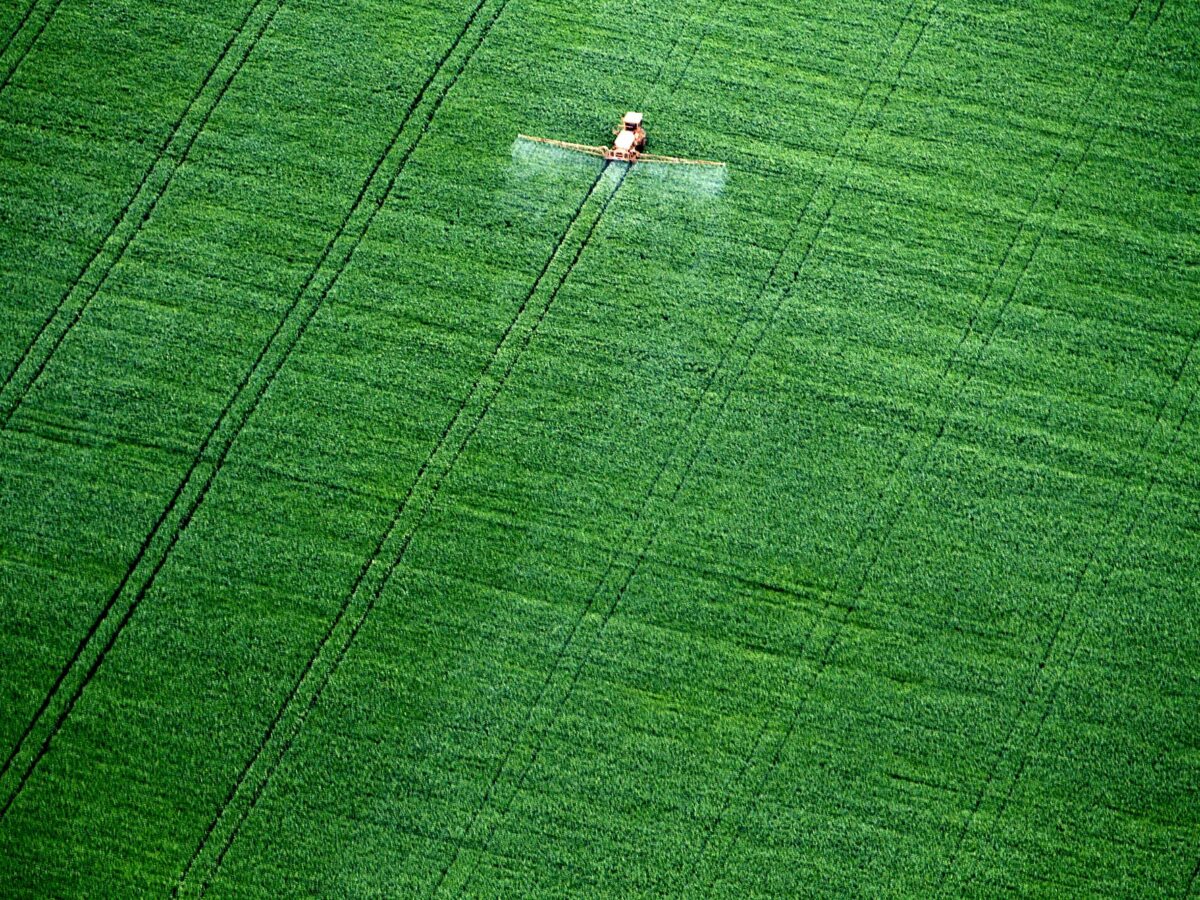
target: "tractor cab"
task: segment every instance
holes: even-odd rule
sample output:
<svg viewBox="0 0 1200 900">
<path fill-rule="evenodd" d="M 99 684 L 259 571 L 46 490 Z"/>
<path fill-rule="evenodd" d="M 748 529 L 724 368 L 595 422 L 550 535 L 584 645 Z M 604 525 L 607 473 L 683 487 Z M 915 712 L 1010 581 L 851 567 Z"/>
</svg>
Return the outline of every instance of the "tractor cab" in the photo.
<svg viewBox="0 0 1200 900">
<path fill-rule="evenodd" d="M 644 148 L 646 143 L 646 133 L 643 127 L 643 113 L 630 111 L 625 114 L 620 125 L 614 132 L 615 137 L 611 148 L 606 154 L 606 158 L 634 162 L 639 154 Z"/>
</svg>

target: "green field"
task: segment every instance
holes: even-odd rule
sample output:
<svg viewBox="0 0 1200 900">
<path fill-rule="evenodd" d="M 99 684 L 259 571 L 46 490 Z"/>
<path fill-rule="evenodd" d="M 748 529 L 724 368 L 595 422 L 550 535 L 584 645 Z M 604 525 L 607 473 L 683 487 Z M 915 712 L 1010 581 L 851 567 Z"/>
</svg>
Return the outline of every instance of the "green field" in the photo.
<svg viewBox="0 0 1200 900">
<path fill-rule="evenodd" d="M 1200 4 L 1186 0 L 619 2 L 326 0 L 1 0 L 0 38 L 0 896 L 1200 896 Z M 726 161 L 725 170 L 616 164 L 514 140 L 519 132 L 600 144 L 627 108 L 645 111 L 653 152 Z"/>
</svg>

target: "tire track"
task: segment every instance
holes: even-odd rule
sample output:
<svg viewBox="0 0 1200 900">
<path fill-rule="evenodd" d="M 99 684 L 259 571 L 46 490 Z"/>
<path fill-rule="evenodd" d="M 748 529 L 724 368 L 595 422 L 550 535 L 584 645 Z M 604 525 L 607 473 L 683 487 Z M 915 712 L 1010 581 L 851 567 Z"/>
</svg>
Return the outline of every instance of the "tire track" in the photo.
<svg viewBox="0 0 1200 900">
<path fill-rule="evenodd" d="M 1058 212 L 1069 188 L 1087 156 L 1100 128 L 1098 123 L 1093 126 L 1080 155 L 1066 176 L 1043 226 L 1038 230 L 1027 256 L 1019 267 L 1011 287 L 1000 304 L 999 310 L 974 354 L 969 368 L 951 398 L 952 403 L 959 399 L 976 374 L 976 366 L 987 350 L 1041 245 L 1046 229 Z M 835 622 L 800 702 L 794 711 L 751 797 L 751 807 L 756 803 L 782 759 L 783 750 L 794 735 L 807 697 L 831 662 L 842 631 L 857 608 L 856 599 L 845 606 L 839 621 Z M 852 594 L 857 599 L 865 588 L 895 527 L 899 522 L 916 489 L 915 476 L 924 471 L 948 427 L 950 419 L 948 414 L 943 419 L 917 464 L 909 487 L 880 531 L 873 550 Z M 1030 220 L 1065 151 L 1060 148 L 1026 215 L 1005 252 L 967 326 L 967 331 L 952 352 L 951 363 L 943 372 L 943 378 L 948 375 L 982 312 L 986 299 L 990 297 Z M 842 573 L 849 571 L 854 556 L 869 537 L 876 516 L 873 509 L 846 557 Z M 879 501 L 886 497 L 914 447 L 918 433 L 914 433 L 889 476 Z M 1102 78 L 1105 66 L 1101 65 L 1083 101 L 1078 105 L 1072 132 L 1079 126 L 1083 112 L 1088 107 Z M 720 871 L 745 830 L 740 826 L 718 859 L 716 871 Z M 803 649 L 810 645 L 821 623 L 818 618 L 808 629 L 801 643 Z M 1105 52 L 1105 62 L 1119 45 L 1126 32 L 1123 26 Z M 768 720 L 760 729 L 752 746 L 755 753 L 770 725 Z M 1119 85 L 1134 60 L 1132 56 L 1114 84 Z M 1141 7 L 1143 0 L 1138 0 L 1128 21 L 1133 21 Z M 740 770 L 735 786 L 749 769 L 749 763 Z M 721 815 L 728 811 L 731 801 L 727 798 Z M 840 586 L 841 572 L 834 586 L 835 592 Z"/>
<path fill-rule="evenodd" d="M 37 710 L 0 767 L 0 785 L 19 753 L 40 719 L 44 716 L 53 699 L 60 689 L 70 670 L 76 663 L 108 614 L 139 564 L 148 550 L 150 537 L 141 545 L 130 566 L 126 571 L 113 594 L 102 609 L 100 615 L 88 629 L 65 666 L 60 672 Z M 218 95 L 216 101 L 202 120 L 198 128 L 189 141 L 179 161 L 180 166 L 185 160 L 197 136 L 203 129 L 212 113 L 228 86 L 240 71 L 243 64 L 264 33 L 282 4 L 282 0 L 279 0 L 269 16 L 264 20 Z M 103 278 L 83 305 L 79 308 L 68 328 L 59 334 L 49 354 L 42 360 L 33 379 L 27 385 L 25 391 L 30 387 L 44 368 L 50 357 L 69 331 L 82 315 L 87 303 L 99 290 L 103 283 Z M 152 204 L 143 213 L 134 232 L 125 243 L 121 250 L 121 256 L 148 219 L 155 205 L 166 189 L 169 179 L 161 187 Z M 182 492 L 182 484 L 151 530 L 151 536 L 160 528 Z M 226 45 L 226 51 L 240 34 L 259 3 L 254 3 L 239 27 L 239 31 L 234 34 Z M 4 387 L 7 387 L 10 380 L 37 342 L 36 337 L 5 381 Z M 17 407 L 13 405 L 0 421 L 0 428 L 6 428 Z M 141 188 L 146 183 L 144 178 L 142 183 L 122 212 L 120 219 L 124 218 Z M 120 257 L 119 255 L 110 265 L 104 276 L 105 280 Z M 0 807 L 0 818 L 2 818 L 11 800 Z M 91 259 L 94 261 L 104 247 L 103 242 Z M 212 432 L 201 447 L 200 455 L 206 448 Z M 64 296 L 63 303 L 74 288 L 73 284 Z M 220 59 L 210 71 L 210 75 L 219 65 Z M 81 279 L 91 264 L 90 262 L 80 276 Z M 183 114 L 177 122 L 182 122 L 187 112 Z M 177 133 L 178 123 L 172 134 Z M 154 167 L 147 170 L 147 177 Z M 194 465 L 189 471 L 189 476 L 194 469 Z M 47 326 L 51 320 L 53 316 L 46 321 Z"/>
<path fill-rule="evenodd" d="M 996 778 L 1001 764 L 1044 670 L 1059 640 L 1087 572 L 1094 563 L 1098 552 L 1098 546 L 1093 546 L 1076 576 L 1067 601 L 1056 622 L 1033 677 L 1008 730 L 1003 744 L 955 840 L 955 844 L 939 877 L 938 888 L 942 891 L 950 874 L 954 869 L 966 838 L 987 794 Z M 1168 389 L 1156 412 L 1154 421 L 1138 446 L 1137 454 L 1140 459 L 1161 422 L 1165 410 L 1193 353 L 1200 332 L 1196 332 L 1192 338 Z M 1098 123 L 1093 129 L 1081 155 L 1072 171 L 1072 176 L 1078 171 L 1087 155 L 1100 129 Z M 1136 57 L 1136 51 L 1129 55 L 1115 83 L 1116 89 L 1128 74 Z M 1161 0 L 1148 22 L 1144 42 L 1161 14 L 1165 0 Z M 1122 484 L 1118 497 L 1123 496 L 1139 467 L 1134 466 Z M 1132 23 L 1141 9 L 1143 0 L 1138 0 L 1129 19 Z M 1111 511 L 1101 532 L 1107 532 L 1112 523 L 1114 515 Z M 1060 194 L 1050 218 L 1057 214 L 1063 198 Z M 1034 254 L 1040 245 L 1044 228 L 1034 246 Z M 1073 660 L 1075 651 L 1071 650 L 1068 660 Z M 1114 48 L 1125 31 L 1123 27 Z M 1043 716 L 1042 723 L 1049 711 L 1049 705 Z"/>
<path fill-rule="evenodd" d="M 337 649 L 332 663 L 317 675 L 314 689 L 255 785 L 245 808 L 239 813 L 198 893 L 204 894 L 277 769 L 290 750 L 327 687 L 405 555 L 415 533 L 432 507 L 446 479 L 487 415 L 578 262 L 625 177 L 629 166 L 621 165 L 612 181 L 603 191 L 598 212 L 586 228 L 586 233 L 543 303 L 538 306 L 530 327 L 517 329 L 554 264 L 558 260 L 587 205 L 595 198 L 610 165 L 606 163 L 593 181 L 559 241 L 463 400 L 440 434 L 370 556 L 365 562 L 336 616 L 301 673 L 226 800 L 213 819 L 190 865 L 190 869 L 279 730 L 279 723 L 293 705 L 359 594 L 367 594 L 365 604 Z M 411 524 L 403 530 L 398 529 L 422 481 L 434 467 L 471 401 L 481 395 L 480 408 L 434 479 Z M 399 544 L 375 586 L 367 591 L 362 587 L 397 534 Z M 512 339 L 519 342 L 498 377 L 490 387 L 480 390 Z M 179 884 L 188 878 L 186 870 Z"/>
<path fill-rule="evenodd" d="M 704 44 L 720 17 L 722 3 L 718 8 L 709 18 L 699 37 L 694 43 L 688 56 L 678 75 L 670 87 L 671 92 L 675 93 L 686 80 L 692 65 L 700 52 Z"/>
<path fill-rule="evenodd" d="M 770 720 L 765 719 L 751 744 L 750 752 L 723 790 L 724 798 L 716 816 L 705 830 L 700 845 L 686 876 L 688 884 L 694 878 L 711 842 L 732 806 L 737 786 L 745 778 L 769 728 Z M 941 5 L 935 1 L 922 18 L 920 27 L 915 38 L 909 46 L 890 84 L 888 91 L 868 129 L 862 144 L 864 148 L 890 102 L 911 59 Z M 915 3 L 910 5 L 891 39 L 885 58 L 891 53 L 891 48 L 899 37 L 904 25 L 909 20 Z M 800 653 L 806 648 L 816 625 L 815 619 L 814 624 L 800 645 Z M 837 197 L 836 193 L 822 222 L 822 228 L 831 216 Z M 722 403 L 718 417 L 723 415 L 729 399 L 728 393 Z M 839 584 L 835 581 L 829 592 L 835 593 Z M 824 609 L 827 613 L 830 605 L 827 601 Z M 723 864 L 724 853 L 717 865 Z M 839 188 L 838 195 L 848 181 Z M 860 541 L 866 529 L 859 534 Z"/>
<path fill-rule="evenodd" d="M 459 894 L 465 891 L 477 871 L 480 859 L 540 756 L 546 737 L 570 700 L 611 619 L 661 531 L 663 518 L 651 526 L 634 560 L 617 587 L 613 601 L 605 607 L 593 635 L 583 643 L 589 648 L 573 671 L 563 695 L 551 704 L 548 720 L 539 731 L 514 787 L 477 846 L 480 854 L 460 885 Z M 442 889 L 483 812 L 494 795 L 522 736 L 532 728 L 532 723 L 579 632 L 616 567 L 618 554 L 614 554 L 559 647 L 549 670 L 514 739 L 510 743 L 457 843 L 450 861 L 441 870 L 430 896 L 435 896 Z M 725 370 L 754 315 L 749 310 L 739 323 L 733 341 L 728 344 L 706 380 L 699 400 L 693 406 L 680 432 L 685 438 L 675 445 L 659 467 L 638 510 L 621 537 L 620 546 L 629 545 L 674 460 L 694 429 L 694 424 L 714 386 L 716 379 Z M 834 155 L 789 232 L 750 309 L 757 306 L 774 281 L 801 226 L 842 154 L 846 139 L 873 89 L 880 83 L 878 76 L 916 2 L 912 0 L 897 27 L 873 77 L 868 83 L 842 133 Z M 688 458 L 666 501 L 668 507 L 674 504 L 703 449 L 735 385 L 751 361 L 789 293 L 785 290 L 778 298 L 771 313 L 752 340 L 749 349 L 723 395 L 718 411 Z M 806 246 L 792 280 L 798 280 L 832 212 L 831 202 Z M 834 191 L 834 200 L 846 184 Z M 892 80 L 888 98 L 896 88 Z"/>
<path fill-rule="evenodd" d="M 655 89 L 662 84 L 662 76 L 667 69 L 679 48 L 687 36 L 688 31 L 695 17 L 694 13 L 685 20 L 684 25 L 677 31 L 667 52 L 661 56 L 659 65 L 654 75 L 648 82 L 649 87 L 646 92 L 647 95 L 651 94 Z M 719 16 L 726 0 L 720 0 L 709 17 Z M 699 47 L 699 42 L 694 42 L 689 58 L 689 65 Z M 649 96 L 645 96 L 642 100 L 638 108 L 645 106 Z M 669 90 L 674 93 L 678 85 L 678 79 L 673 86 Z M 702 34 L 700 42 L 707 33 L 707 27 Z"/>
<path fill-rule="evenodd" d="M 0 82 L 0 95 L 6 90 L 18 70 L 34 47 L 40 39 L 61 5 L 63 0 L 51 0 L 50 8 L 38 26 L 31 40 L 19 53 L 15 61 L 8 69 Z M 33 0 L 18 26 L 6 43 L 3 53 L 0 53 L 0 58 L 6 53 L 17 36 L 24 30 L 38 1 Z"/>
<path fill-rule="evenodd" d="M 939 889 L 943 888 L 952 873 L 968 834 L 990 789 L 995 783 L 1004 760 L 1016 751 L 1020 759 L 994 817 L 987 839 L 994 844 L 997 829 L 1028 763 L 1030 750 L 1021 751 L 1014 740 L 1025 713 L 1034 699 L 1043 674 L 1057 645 L 1089 572 L 1097 562 L 1101 547 L 1094 544 L 1073 580 L 1070 592 L 1023 697 L 993 764 L 956 839 L 954 847 L 939 878 Z M 1128 543 L 1128 539 L 1144 514 L 1147 501 L 1161 474 L 1156 469 L 1143 487 L 1142 498 L 1135 513 L 1121 533 L 1118 548 L 1100 581 L 1097 592 L 1098 597 L 1104 594 Z M 1157 409 L 1155 418 L 1137 449 L 1138 463 L 1162 425 L 1164 414 L 1192 357 L 1200 332 L 1196 331 L 1192 338 L 1165 394 Z M 1031 749 L 1036 745 L 1052 710 L 1067 672 L 1073 664 L 1084 634 L 1082 629 L 1077 635 L 1050 689 L 1044 706 L 1026 746 Z M 1159 460 L 1160 467 L 1172 453 L 1195 398 L 1193 391 L 1173 429 L 1171 437 Z M 1141 468 L 1141 464 L 1133 466 L 1127 475 L 1110 510 L 1118 508 Z M 1106 534 L 1114 523 L 1117 513 L 1110 512 L 1101 531 Z"/>
<path fill-rule="evenodd" d="M 19 34 L 23 31 L 39 1 L 40 0 L 30 0 L 30 2 L 14 29 L 9 35 L 0 51 L 0 59 L 4 58 L 12 44 Z"/>
<path fill-rule="evenodd" d="M 226 42 L 217 58 L 208 69 L 199 86 L 172 125 L 150 164 L 145 170 L 133 191 L 95 250 L 38 328 L 33 338 L 11 367 L 0 386 L 0 404 L 3 408 L 0 429 L 6 428 L 15 412 L 41 375 L 49 361 L 95 297 L 104 286 L 110 274 L 149 219 L 179 169 L 188 159 L 194 142 L 205 127 L 228 86 L 237 75 L 263 32 L 258 33 L 224 82 L 213 103 L 173 163 L 168 165 L 166 175 L 145 208 L 139 211 L 134 229 L 121 240 L 112 258 L 101 264 L 103 272 L 63 329 L 49 339 L 49 349 L 33 367 L 32 375 L 17 388 L 15 399 L 5 396 L 13 380 L 103 253 L 114 236 L 126 223 L 140 195 L 176 140 L 183 125 L 244 32 L 254 14 L 267 0 L 254 0 Z"/>
<path fill-rule="evenodd" d="M 1072 666 L 1085 633 L 1081 631 L 1076 637 L 1048 696 L 1047 702 L 1030 739 L 1031 745 L 1035 745 L 1040 738 L 1041 732 L 1055 704 L 1058 692 L 1065 678 L 1065 674 Z M 994 844 L 996 831 L 1027 765 L 1029 753 L 1024 753 L 1006 793 L 996 813 L 987 839 Z M 1158 482 L 1160 473 L 1156 470 L 1144 487 L 1142 500 L 1135 514 L 1122 533 L 1118 546 L 1123 549 L 1145 513 L 1146 501 Z M 1171 455 L 1183 426 L 1191 411 L 1195 398 L 1194 390 L 1173 430 L 1172 437 L 1162 455 L 1160 462 L 1165 462 Z M 1110 584 L 1121 556 L 1119 551 L 1102 577 L 1097 590 L 1097 596 L 1103 596 Z M 1095 560 L 1097 553 L 1093 551 L 1076 579 L 1069 604 L 1073 604 L 1087 573 L 1088 568 Z M 1057 624 L 1055 637 L 1065 624 L 1069 611 L 1065 609 Z M 1045 652 L 1039 665 L 1039 671 L 1048 664 L 1050 653 Z M 1122 496 L 1132 480 L 1128 479 L 1122 486 Z M 1011 741 L 1006 741 L 1002 753 L 1011 749 Z M 1033 693 L 1035 686 L 1030 685 L 1029 694 Z"/>
<path fill-rule="evenodd" d="M 346 266 L 411 155 L 429 127 L 446 94 L 463 67 L 448 80 L 415 137 L 405 147 L 383 193 L 366 203 L 369 192 L 428 91 L 489 0 L 479 0 L 462 28 L 413 99 L 383 152 L 376 160 L 366 181 L 285 313 L 228 400 L 200 446 L 184 476 L 112 594 L 66 664 L 26 732 L 26 741 L 64 689 L 66 682 L 95 642 L 104 641 L 79 683 L 74 687 L 16 786 L 0 808 L 1 820 L 17 799 L 82 694 L 143 599 L 223 467 L 231 447 Z M 340 239 L 347 233 L 352 219 L 365 206 L 363 222 L 325 284 L 306 305 L 302 304 Z M 104 639 L 99 635 L 144 562 L 151 570 Z M 499 10 L 481 31 L 485 36 L 499 15 Z M 214 460 L 205 462 L 215 439 L 217 444 Z M 220 436 L 225 421 L 233 421 L 228 435 Z M 156 544 L 161 545 L 155 561 L 147 563 Z M 24 740 L 11 752 L 14 759 L 21 753 Z M 189 491 L 197 481 L 201 483 L 197 490 Z M 261 375 L 257 389 L 251 384 Z M 207 476 L 198 474 L 207 467 Z M 235 410 L 241 400 L 244 408 Z"/>
</svg>

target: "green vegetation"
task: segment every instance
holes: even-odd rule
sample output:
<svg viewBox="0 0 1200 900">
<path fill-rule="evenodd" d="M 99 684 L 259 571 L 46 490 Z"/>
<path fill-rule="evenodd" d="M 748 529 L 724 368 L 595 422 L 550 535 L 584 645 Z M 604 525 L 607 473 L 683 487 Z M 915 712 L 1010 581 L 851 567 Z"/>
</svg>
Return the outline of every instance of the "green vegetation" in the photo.
<svg viewBox="0 0 1200 900">
<path fill-rule="evenodd" d="M 1179 1 L 638 3 L 459 0 L 443 4 L 285 0 L 8 0 L 0 26 L 0 894 L 20 895 L 863 895 L 1193 896 L 1200 891 L 1200 410 L 1200 238 L 1197 233 L 1200 7 Z M 597 144 L 628 107 L 646 111 L 652 152 L 726 160 L 728 171 L 627 166 L 513 141 L 518 131 Z"/>
</svg>

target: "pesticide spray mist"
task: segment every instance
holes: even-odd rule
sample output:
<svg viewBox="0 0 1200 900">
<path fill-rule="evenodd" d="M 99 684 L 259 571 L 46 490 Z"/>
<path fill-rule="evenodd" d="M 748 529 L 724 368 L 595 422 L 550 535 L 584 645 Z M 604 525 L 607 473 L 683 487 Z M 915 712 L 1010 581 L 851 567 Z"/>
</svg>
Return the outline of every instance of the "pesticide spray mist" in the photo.
<svg viewBox="0 0 1200 900">
<path fill-rule="evenodd" d="M 654 162 L 633 163 L 630 176 L 654 184 L 658 190 L 696 199 L 714 198 L 720 195 L 724 187 L 728 171 L 726 166 L 674 164 Z M 511 152 L 513 173 L 519 178 L 556 171 L 565 172 L 593 169 L 603 164 L 595 158 L 560 147 L 517 137 L 512 144 Z"/>
</svg>

